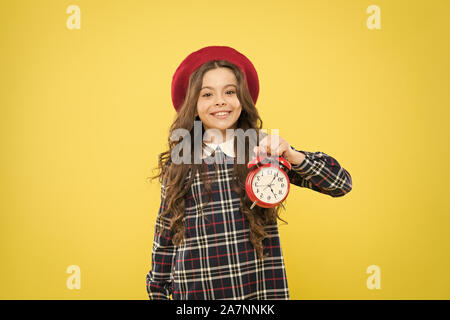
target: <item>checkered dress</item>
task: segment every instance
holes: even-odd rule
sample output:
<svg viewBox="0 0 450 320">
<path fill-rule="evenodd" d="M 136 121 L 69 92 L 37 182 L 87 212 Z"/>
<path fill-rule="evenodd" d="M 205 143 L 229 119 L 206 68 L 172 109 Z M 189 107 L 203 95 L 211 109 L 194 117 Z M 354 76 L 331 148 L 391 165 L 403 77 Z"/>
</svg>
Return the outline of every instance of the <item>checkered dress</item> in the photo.
<svg viewBox="0 0 450 320">
<path fill-rule="evenodd" d="M 185 228 L 185 242 L 179 246 L 174 246 L 168 233 L 157 233 L 156 226 L 165 226 L 167 231 L 169 224 L 169 218 L 159 216 L 165 204 L 165 188 L 161 187 L 161 204 L 156 222 L 152 254 L 152 267 L 146 276 L 146 287 L 150 299 L 170 299 L 170 294 L 174 300 L 195 299 L 290 299 L 283 256 L 281 249 L 277 223 L 264 227 L 269 236 L 263 240 L 264 252 L 271 254 L 264 260 L 258 259 L 256 252 L 249 238 L 249 224 L 240 210 L 240 200 L 231 185 L 233 170 L 233 163 L 219 147 L 215 151 L 215 157 L 224 157 L 225 161 L 218 165 L 218 179 L 212 183 L 212 201 L 206 205 L 207 194 L 198 172 L 185 199 L 185 216 L 183 220 Z M 343 196 L 353 188 L 350 174 L 333 158 L 321 152 L 311 152 L 296 150 L 305 154 L 306 158 L 301 164 L 292 166 L 288 174 L 291 184 L 311 189 L 335 197 Z M 215 164 L 207 164 L 207 174 L 214 176 Z"/>
</svg>

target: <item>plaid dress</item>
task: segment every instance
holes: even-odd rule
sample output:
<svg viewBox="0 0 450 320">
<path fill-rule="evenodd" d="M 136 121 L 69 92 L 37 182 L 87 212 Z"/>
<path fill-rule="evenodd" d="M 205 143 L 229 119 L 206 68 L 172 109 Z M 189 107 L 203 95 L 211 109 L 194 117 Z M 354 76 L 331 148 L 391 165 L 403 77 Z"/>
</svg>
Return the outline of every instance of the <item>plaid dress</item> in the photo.
<svg viewBox="0 0 450 320">
<path fill-rule="evenodd" d="M 265 226 L 268 237 L 263 240 L 264 252 L 271 254 L 264 260 L 258 259 L 256 252 L 249 238 L 249 224 L 240 209 L 240 200 L 231 185 L 233 170 L 233 162 L 218 146 L 214 156 L 224 159 L 223 163 L 218 164 L 218 179 L 212 183 L 212 201 L 206 205 L 207 195 L 198 172 L 185 199 L 185 215 L 183 219 L 185 230 L 185 242 L 179 246 L 174 246 L 168 233 L 157 233 L 156 226 L 169 227 L 169 218 L 159 216 L 165 205 L 165 188 L 161 185 L 161 204 L 156 222 L 152 254 L 151 270 L 146 274 L 146 287 L 150 299 L 170 299 L 171 294 L 173 300 L 196 299 L 289 299 L 289 294 L 284 261 L 277 224 Z M 352 189 L 352 180 L 350 174 L 333 158 L 321 152 L 311 152 L 296 150 L 305 154 L 305 159 L 300 165 L 293 165 L 288 174 L 291 184 L 310 189 L 335 197 L 343 196 Z M 215 164 L 207 164 L 207 174 L 214 176 Z"/>
</svg>

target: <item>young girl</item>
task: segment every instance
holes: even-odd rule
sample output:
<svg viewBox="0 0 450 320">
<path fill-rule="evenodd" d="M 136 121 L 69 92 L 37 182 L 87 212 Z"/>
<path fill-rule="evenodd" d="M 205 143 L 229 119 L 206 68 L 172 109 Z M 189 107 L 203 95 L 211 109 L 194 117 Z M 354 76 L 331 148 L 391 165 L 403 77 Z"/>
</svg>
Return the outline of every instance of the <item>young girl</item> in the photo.
<svg viewBox="0 0 450 320">
<path fill-rule="evenodd" d="M 255 150 L 249 150 L 249 141 L 245 142 L 245 164 L 236 162 L 238 149 L 237 140 L 229 135 L 227 129 L 261 130 L 262 123 L 255 105 L 259 90 L 257 73 L 252 64 L 246 57 L 234 49 L 226 46 L 209 46 L 192 53 L 177 68 L 172 81 L 172 99 L 177 115 L 170 129 L 169 149 L 159 155 L 159 174 L 152 179 L 159 177 L 161 184 L 161 204 L 156 220 L 151 269 L 146 276 L 147 291 L 150 299 L 192 299 L 289 299 L 289 294 L 277 223 L 277 218 L 283 221 L 279 215 L 279 206 L 274 208 L 251 207 L 252 203 L 245 192 L 245 180 L 249 170 L 246 165 L 250 159 L 250 151 L 282 156 L 292 164 L 292 169 L 287 173 L 291 184 L 335 197 L 343 196 L 352 189 L 351 175 L 332 157 L 322 152 L 311 152 L 294 149 L 283 137 L 278 137 L 278 143 L 274 144 L 268 135 L 259 140 Z M 177 129 L 185 129 L 193 139 L 189 143 L 193 151 L 188 154 L 188 163 L 173 162 L 174 149 L 181 143 L 170 138 Z M 201 121 L 202 133 L 201 153 L 195 151 L 194 142 L 198 134 L 193 131 L 195 121 Z M 227 161 L 206 162 L 206 157 L 211 156 Z M 206 130 L 222 134 L 202 136 Z"/>
</svg>

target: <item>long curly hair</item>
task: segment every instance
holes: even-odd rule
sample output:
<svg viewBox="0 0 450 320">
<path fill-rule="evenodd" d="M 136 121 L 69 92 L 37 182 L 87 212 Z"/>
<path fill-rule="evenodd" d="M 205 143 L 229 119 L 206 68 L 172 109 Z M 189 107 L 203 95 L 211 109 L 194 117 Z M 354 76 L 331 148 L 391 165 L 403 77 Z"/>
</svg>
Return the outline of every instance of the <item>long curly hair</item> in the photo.
<svg viewBox="0 0 450 320">
<path fill-rule="evenodd" d="M 191 139 L 191 150 L 195 149 L 193 145 L 199 133 L 194 137 L 194 120 L 201 121 L 196 114 L 198 97 L 201 89 L 204 74 L 208 71 L 215 68 L 229 68 L 236 77 L 238 85 L 236 93 L 242 107 L 241 114 L 237 121 L 236 129 L 242 129 L 245 133 L 246 129 L 253 129 L 257 132 L 261 132 L 262 122 L 251 96 L 246 86 L 244 75 L 237 66 L 225 60 L 213 60 L 204 64 L 191 74 L 185 100 L 178 112 L 169 130 L 168 150 L 158 155 L 158 174 L 148 178 L 152 180 L 158 178 L 164 189 L 165 195 L 165 204 L 161 215 L 170 218 L 170 231 L 174 245 L 179 245 L 184 241 L 185 231 L 183 220 L 185 212 L 185 195 L 188 193 L 197 171 L 208 193 L 208 204 L 211 199 L 211 181 L 205 173 L 205 161 L 194 161 L 195 157 L 202 156 L 192 151 L 190 164 L 175 164 L 171 158 L 172 150 L 180 142 L 172 141 L 172 133 L 177 129 L 186 129 L 194 139 Z M 237 163 L 237 157 L 235 155 L 232 184 L 232 188 L 240 196 L 240 209 L 249 224 L 249 238 L 257 254 L 258 258 L 263 260 L 269 255 L 263 253 L 263 240 L 268 236 L 264 226 L 275 224 L 277 218 L 286 223 L 279 215 L 280 207 L 264 208 L 257 206 L 250 210 L 252 203 L 245 191 L 245 181 L 249 170 L 246 165 Z M 245 143 L 245 163 L 249 161 L 249 142 L 246 136 Z M 237 144 L 240 139 L 234 138 L 234 151 L 237 156 Z M 217 164 L 215 164 L 215 178 L 217 178 Z M 190 179 L 187 179 L 189 170 L 191 170 Z M 201 134 L 203 137 L 204 129 L 202 124 Z M 257 134 L 256 138 L 258 142 L 261 135 Z M 205 142 L 202 138 L 202 146 L 205 147 Z M 158 233 L 164 231 L 160 229 Z"/>
</svg>

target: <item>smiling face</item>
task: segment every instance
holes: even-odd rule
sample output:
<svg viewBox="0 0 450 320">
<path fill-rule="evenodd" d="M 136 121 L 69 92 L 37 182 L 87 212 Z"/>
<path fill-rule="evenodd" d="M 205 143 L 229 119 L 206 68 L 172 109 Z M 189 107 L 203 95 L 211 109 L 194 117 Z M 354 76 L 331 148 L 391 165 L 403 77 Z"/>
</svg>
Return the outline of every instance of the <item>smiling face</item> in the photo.
<svg viewBox="0 0 450 320">
<path fill-rule="evenodd" d="M 237 80 L 233 72 L 228 68 L 218 68 L 207 71 L 204 75 L 201 88 L 197 103 L 197 112 L 206 130 L 211 129 L 217 129 L 221 131 L 223 136 L 222 141 L 226 141 L 226 129 L 235 128 L 242 109 L 240 102 L 237 96 L 237 89 L 238 85 Z"/>
</svg>

